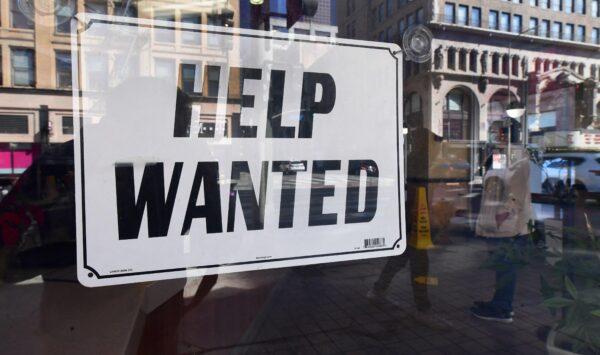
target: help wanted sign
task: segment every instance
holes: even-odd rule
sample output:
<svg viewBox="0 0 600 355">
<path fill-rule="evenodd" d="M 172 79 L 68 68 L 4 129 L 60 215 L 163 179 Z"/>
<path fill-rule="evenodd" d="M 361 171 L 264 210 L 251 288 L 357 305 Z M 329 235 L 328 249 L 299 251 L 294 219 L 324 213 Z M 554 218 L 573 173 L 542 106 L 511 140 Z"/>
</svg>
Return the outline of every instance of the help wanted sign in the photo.
<svg viewBox="0 0 600 355">
<path fill-rule="evenodd" d="M 404 252 L 403 165 L 401 106 L 401 56 L 397 45 L 183 24 L 172 23 L 91 15 L 74 21 L 73 53 L 76 171 L 78 278 L 85 286 L 98 286 L 396 255 Z"/>
</svg>

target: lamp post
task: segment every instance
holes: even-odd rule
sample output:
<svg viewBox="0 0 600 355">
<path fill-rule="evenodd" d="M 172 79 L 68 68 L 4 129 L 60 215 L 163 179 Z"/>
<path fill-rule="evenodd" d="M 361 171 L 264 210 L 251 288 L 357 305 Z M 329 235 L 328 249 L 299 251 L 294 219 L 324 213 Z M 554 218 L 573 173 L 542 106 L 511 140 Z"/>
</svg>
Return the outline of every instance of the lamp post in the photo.
<svg viewBox="0 0 600 355">
<path fill-rule="evenodd" d="M 511 104 L 511 86 L 512 64 L 512 60 L 511 53 L 513 41 L 519 38 L 523 35 L 533 30 L 535 30 L 540 26 L 538 25 L 527 29 L 518 33 L 518 34 L 509 41 L 508 52 L 508 72 L 507 95 L 507 100 L 506 113 L 509 118 L 508 127 L 507 163 L 510 164 L 511 152 L 512 120 L 521 118 L 523 132 L 523 146 L 526 147 L 527 141 L 526 135 L 527 127 L 527 118 L 525 115 L 526 109 L 522 103 Z M 527 93 L 523 94 L 527 96 Z"/>
</svg>

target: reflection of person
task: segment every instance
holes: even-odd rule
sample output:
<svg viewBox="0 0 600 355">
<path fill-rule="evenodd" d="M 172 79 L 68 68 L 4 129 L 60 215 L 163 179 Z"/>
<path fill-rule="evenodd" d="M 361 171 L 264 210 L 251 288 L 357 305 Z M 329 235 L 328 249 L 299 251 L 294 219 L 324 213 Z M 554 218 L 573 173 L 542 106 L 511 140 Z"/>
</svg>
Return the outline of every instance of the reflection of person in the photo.
<svg viewBox="0 0 600 355">
<path fill-rule="evenodd" d="M 478 236 L 484 237 L 491 248 L 495 248 L 492 253 L 492 261 L 496 274 L 496 282 L 494 296 L 490 302 L 476 302 L 471 309 L 472 314 L 481 319 L 505 322 L 512 322 L 513 307 L 512 305 L 515 294 L 518 256 L 528 242 L 529 224 L 532 215 L 529 182 L 529 156 L 523 149 L 515 149 L 512 153 L 507 167 L 487 170 L 483 183 L 483 193 L 480 213 L 477 221 L 476 232 Z"/>
</svg>

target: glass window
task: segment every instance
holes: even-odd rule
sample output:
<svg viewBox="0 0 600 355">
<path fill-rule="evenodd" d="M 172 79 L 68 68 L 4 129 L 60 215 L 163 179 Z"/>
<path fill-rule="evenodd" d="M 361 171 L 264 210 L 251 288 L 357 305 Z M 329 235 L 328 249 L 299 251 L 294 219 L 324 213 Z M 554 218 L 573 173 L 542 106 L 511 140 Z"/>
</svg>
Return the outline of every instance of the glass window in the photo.
<svg viewBox="0 0 600 355">
<path fill-rule="evenodd" d="M 538 35 L 539 33 L 538 23 L 538 19 L 534 17 L 531 17 L 529 21 L 529 24 L 530 34 L 534 35 Z"/>
<path fill-rule="evenodd" d="M 12 81 L 13 85 L 20 86 L 34 86 L 35 84 L 34 52 L 32 49 L 16 48 L 12 48 L 11 51 Z"/>
<path fill-rule="evenodd" d="M 385 13 L 384 5 L 382 2 L 378 7 L 378 20 L 379 22 L 383 22 L 384 21 Z"/>
<path fill-rule="evenodd" d="M 567 13 L 573 13 L 574 11 L 574 5 L 573 0 L 563 0 L 564 2 L 564 11 Z"/>
<path fill-rule="evenodd" d="M 522 30 L 522 16 L 520 15 L 513 15 L 512 22 L 512 32 L 516 33 L 520 33 Z"/>
<path fill-rule="evenodd" d="M 385 0 L 386 2 L 386 16 L 391 16 L 393 9 L 393 1 L 391 0 Z"/>
<path fill-rule="evenodd" d="M 217 97 L 219 94 L 220 69 L 219 67 L 211 66 L 209 66 L 207 70 L 208 82 L 208 96 L 211 97 Z"/>
<path fill-rule="evenodd" d="M 596 44 L 600 44 L 600 28 L 594 28 L 592 29 L 591 38 L 591 43 Z"/>
<path fill-rule="evenodd" d="M 530 6 L 537 7 L 538 5 L 538 0 L 529 0 L 529 2 Z"/>
<path fill-rule="evenodd" d="M 469 7 L 466 5 L 459 5 L 458 7 L 457 24 L 466 26 L 468 23 L 468 13 Z"/>
<path fill-rule="evenodd" d="M 187 31 L 183 30 L 181 33 L 181 39 L 183 43 L 188 44 L 193 44 L 197 45 L 201 43 L 201 33 L 194 31 Z M 197 25 L 201 23 L 201 14 L 182 14 L 181 18 L 181 22 L 189 24 Z"/>
<path fill-rule="evenodd" d="M 22 115 L 14 115 L 0 114 L 0 134 L 29 134 L 29 120 L 28 116 Z"/>
<path fill-rule="evenodd" d="M 62 134 L 67 135 L 73 135 L 74 133 L 73 117 L 71 116 L 63 116 L 61 121 L 62 125 Z"/>
<path fill-rule="evenodd" d="M 75 2 L 72 0 L 56 0 L 57 4 L 57 9 L 55 13 L 55 31 L 58 33 L 70 33 L 70 18 L 74 15 L 75 11 Z"/>
<path fill-rule="evenodd" d="M 470 24 L 471 26 L 476 27 L 481 27 L 481 8 L 477 7 L 472 7 L 471 9 Z"/>
<path fill-rule="evenodd" d="M 85 3 L 85 12 L 95 14 L 107 14 L 107 2 L 105 1 L 99 1 L 101 0 L 94 1 L 86 0 Z"/>
<path fill-rule="evenodd" d="M 562 34 L 562 23 L 560 22 L 554 22 L 552 25 L 552 38 L 560 39 Z"/>
<path fill-rule="evenodd" d="M 568 40 L 573 40 L 574 38 L 574 25 L 572 24 L 566 24 L 564 28 L 563 37 L 563 39 Z"/>
<path fill-rule="evenodd" d="M 548 20 L 542 20 L 541 23 L 539 33 L 540 36 L 545 37 L 549 37 L 550 35 L 550 21 Z"/>
<path fill-rule="evenodd" d="M 561 11 L 562 4 L 562 0 L 552 0 L 552 10 L 557 11 Z"/>
<path fill-rule="evenodd" d="M 497 31 L 499 24 L 499 18 L 498 20 L 499 15 L 498 11 L 492 10 L 489 11 L 488 20 L 488 25 L 490 29 L 496 29 Z"/>
<path fill-rule="evenodd" d="M 398 22 L 398 32 L 401 36 L 403 34 L 406 29 L 406 21 L 404 19 L 400 19 Z"/>
<path fill-rule="evenodd" d="M 194 93 L 195 86 L 199 79 L 199 64 L 183 63 L 180 66 L 180 87 L 183 92 L 188 93 Z M 169 70 L 172 68 L 167 68 L 164 70 Z"/>
<path fill-rule="evenodd" d="M 575 13 L 584 14 L 585 14 L 585 0 L 575 0 Z"/>
<path fill-rule="evenodd" d="M 455 23 L 455 4 L 451 3 L 446 3 L 445 6 L 445 11 L 444 13 L 445 17 L 445 21 L 449 23 Z"/>
<path fill-rule="evenodd" d="M 28 13 L 29 17 L 20 9 L 19 4 L 19 0 L 10 0 L 11 22 L 11 27 L 15 28 L 24 29 L 34 29 L 34 22 L 30 19 L 31 13 Z"/>
<path fill-rule="evenodd" d="M 591 11 L 592 17 L 600 17 L 600 11 L 599 0 L 591 0 Z"/>
<path fill-rule="evenodd" d="M 550 7 L 550 1 L 552 0 L 540 0 L 541 4 L 541 7 L 545 9 L 549 9 Z"/>
<path fill-rule="evenodd" d="M 164 42 L 166 43 L 175 41 L 175 36 L 174 31 L 165 30 L 157 26 L 154 30 L 154 40 L 158 42 Z M 171 22 L 175 21 L 175 15 L 172 13 L 155 13 L 154 20 L 163 21 L 167 21 Z"/>
<path fill-rule="evenodd" d="M 511 30 L 511 25 L 510 27 L 511 22 L 510 17 L 511 17 L 510 13 L 503 12 L 501 13 L 500 22 L 500 29 L 501 31 L 505 31 L 507 32 Z"/>
<path fill-rule="evenodd" d="M 576 36 L 575 40 L 581 42 L 585 42 L 586 31 L 585 30 L 585 26 L 581 25 L 578 25 L 577 28 Z"/>
<path fill-rule="evenodd" d="M 72 84 L 71 57 L 71 53 L 67 51 L 56 51 L 56 84 L 58 88 L 71 88 Z"/>
</svg>

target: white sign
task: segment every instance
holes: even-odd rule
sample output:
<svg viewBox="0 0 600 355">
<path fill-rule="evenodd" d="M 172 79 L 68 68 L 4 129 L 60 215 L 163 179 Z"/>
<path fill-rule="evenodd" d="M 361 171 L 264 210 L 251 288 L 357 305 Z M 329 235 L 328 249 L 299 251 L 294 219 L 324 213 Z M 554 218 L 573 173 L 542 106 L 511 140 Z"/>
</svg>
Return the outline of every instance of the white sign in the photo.
<svg viewBox="0 0 600 355">
<path fill-rule="evenodd" d="M 401 94 L 401 56 L 397 45 L 184 24 L 175 32 L 173 23 L 91 15 L 79 20 L 87 25 L 73 40 L 73 62 L 75 118 L 78 278 L 87 287 L 397 255 L 405 251 L 403 197 Z"/>
</svg>

